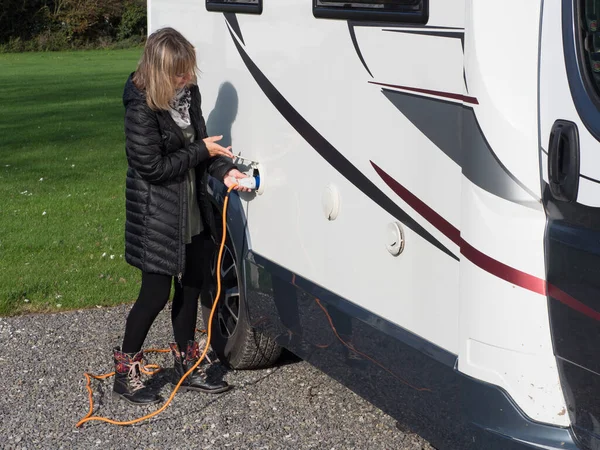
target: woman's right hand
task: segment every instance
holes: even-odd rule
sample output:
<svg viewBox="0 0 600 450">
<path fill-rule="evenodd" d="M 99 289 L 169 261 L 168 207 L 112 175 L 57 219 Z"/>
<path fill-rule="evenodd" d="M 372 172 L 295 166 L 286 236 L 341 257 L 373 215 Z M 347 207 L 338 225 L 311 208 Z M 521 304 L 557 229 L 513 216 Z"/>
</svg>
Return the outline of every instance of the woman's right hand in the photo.
<svg viewBox="0 0 600 450">
<path fill-rule="evenodd" d="M 222 136 L 216 136 L 208 137 L 203 140 L 209 153 L 210 157 L 215 157 L 222 156 L 227 157 L 232 159 L 235 157 L 231 151 L 231 146 L 226 148 L 216 143 L 216 142 L 220 140 L 224 137 Z"/>
</svg>

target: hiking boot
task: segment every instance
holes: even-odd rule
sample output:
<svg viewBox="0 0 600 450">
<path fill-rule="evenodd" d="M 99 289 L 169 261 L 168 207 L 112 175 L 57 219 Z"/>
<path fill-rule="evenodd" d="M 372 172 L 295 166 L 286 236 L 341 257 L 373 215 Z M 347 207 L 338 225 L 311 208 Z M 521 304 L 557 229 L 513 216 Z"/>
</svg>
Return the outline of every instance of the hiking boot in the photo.
<svg viewBox="0 0 600 450">
<path fill-rule="evenodd" d="M 113 398 L 121 398 L 132 404 L 141 405 L 155 404 L 163 400 L 156 392 L 154 392 L 151 388 L 147 387 L 141 379 L 141 370 L 143 358 L 143 352 L 141 351 L 135 354 L 122 353 L 118 347 L 113 349 L 113 354 L 115 366 L 115 377 L 112 394 Z"/>
<path fill-rule="evenodd" d="M 224 392 L 232 388 L 225 381 L 217 379 L 208 375 L 206 370 L 209 366 L 209 363 L 204 361 L 208 358 L 205 358 L 198 367 L 184 380 L 180 387 L 183 391 L 192 390 L 213 394 Z M 194 341 L 189 341 L 186 352 L 181 352 L 178 345 L 174 343 L 169 344 L 172 353 L 174 357 L 174 372 L 172 380 L 172 384 L 177 385 L 184 374 L 188 372 L 196 363 L 200 356 L 199 343 Z"/>
</svg>

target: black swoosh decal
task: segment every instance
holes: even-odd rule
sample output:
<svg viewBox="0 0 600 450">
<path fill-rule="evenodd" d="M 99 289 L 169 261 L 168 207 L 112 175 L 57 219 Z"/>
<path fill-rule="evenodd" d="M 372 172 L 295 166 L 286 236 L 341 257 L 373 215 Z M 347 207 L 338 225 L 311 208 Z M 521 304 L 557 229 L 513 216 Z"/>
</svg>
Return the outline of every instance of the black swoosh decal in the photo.
<svg viewBox="0 0 600 450">
<path fill-rule="evenodd" d="M 244 45 L 246 45 L 243 37 L 239 23 L 237 17 L 235 13 L 224 13 L 224 16 L 227 21 L 238 37 Z"/>
<path fill-rule="evenodd" d="M 354 25 L 349 21 L 348 20 L 348 25 L 351 38 L 353 44 L 356 52 L 360 60 L 364 67 L 372 78 L 374 78 L 366 63 L 364 59 L 361 51 L 359 47 L 354 29 Z"/>
<path fill-rule="evenodd" d="M 458 262 L 459 258 L 455 255 L 402 209 L 346 158 L 314 128 L 302 117 L 274 86 L 254 63 L 236 39 L 231 29 L 230 34 L 241 57 L 247 68 L 267 97 L 279 112 L 298 133 L 334 168 L 357 188 L 397 219 L 424 239 Z"/>
</svg>

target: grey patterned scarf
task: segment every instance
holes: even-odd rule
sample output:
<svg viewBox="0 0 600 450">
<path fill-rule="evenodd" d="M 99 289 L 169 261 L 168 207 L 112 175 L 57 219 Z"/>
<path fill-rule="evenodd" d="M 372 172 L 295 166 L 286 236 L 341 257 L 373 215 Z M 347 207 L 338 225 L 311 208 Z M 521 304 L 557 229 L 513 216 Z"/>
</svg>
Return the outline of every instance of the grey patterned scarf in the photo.
<svg viewBox="0 0 600 450">
<path fill-rule="evenodd" d="M 186 86 L 176 92 L 174 99 L 170 103 L 169 113 L 180 128 L 188 128 L 191 124 L 189 110 L 191 103 L 191 90 Z"/>
</svg>

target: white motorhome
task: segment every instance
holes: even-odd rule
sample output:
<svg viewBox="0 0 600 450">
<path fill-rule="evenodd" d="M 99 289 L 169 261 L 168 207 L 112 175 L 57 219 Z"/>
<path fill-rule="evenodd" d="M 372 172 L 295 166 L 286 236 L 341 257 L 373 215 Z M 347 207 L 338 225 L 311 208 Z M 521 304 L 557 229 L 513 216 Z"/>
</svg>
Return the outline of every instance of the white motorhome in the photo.
<svg viewBox="0 0 600 450">
<path fill-rule="evenodd" d="M 228 222 L 230 240 L 222 272 L 226 290 L 219 309 L 214 347 L 233 368 L 251 368 L 272 364 L 284 346 L 412 428 L 440 449 L 600 449 L 600 94 L 600 0 L 149 0 L 149 32 L 168 25 L 179 30 L 196 45 L 201 73 L 199 82 L 209 134 L 222 135 L 249 171 L 261 177 L 260 192 L 233 197 Z M 224 193 L 220 183 L 211 183 L 217 212 Z"/>
</svg>

